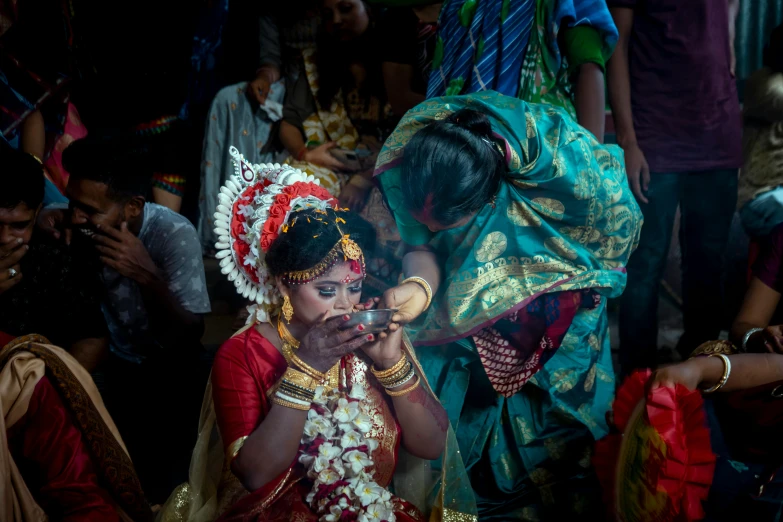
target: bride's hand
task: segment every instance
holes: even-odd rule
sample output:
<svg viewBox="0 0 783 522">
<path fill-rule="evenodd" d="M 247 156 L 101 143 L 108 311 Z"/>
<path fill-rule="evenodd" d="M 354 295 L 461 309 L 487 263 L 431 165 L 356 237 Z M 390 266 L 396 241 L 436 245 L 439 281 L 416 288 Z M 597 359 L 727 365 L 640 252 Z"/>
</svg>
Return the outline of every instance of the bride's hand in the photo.
<svg viewBox="0 0 783 522">
<path fill-rule="evenodd" d="M 343 330 L 338 327 L 351 318 L 349 314 L 326 319 L 327 313 L 324 313 L 301 341 L 297 354 L 306 364 L 321 372 L 326 372 L 345 355 L 352 352 L 366 344 L 376 340 L 376 335 L 367 333 L 364 324 Z"/>
<path fill-rule="evenodd" d="M 394 323 L 407 324 L 413 321 L 423 313 L 427 304 L 427 293 L 418 283 L 410 282 L 391 288 L 384 293 L 383 298 L 384 307 L 397 309 L 398 311 L 393 317 Z"/>
<path fill-rule="evenodd" d="M 373 361 L 377 369 L 388 369 L 398 362 L 402 356 L 402 329 L 397 329 L 396 331 L 390 332 L 382 339 L 380 339 L 373 343 L 366 344 L 362 349 Z"/>
</svg>

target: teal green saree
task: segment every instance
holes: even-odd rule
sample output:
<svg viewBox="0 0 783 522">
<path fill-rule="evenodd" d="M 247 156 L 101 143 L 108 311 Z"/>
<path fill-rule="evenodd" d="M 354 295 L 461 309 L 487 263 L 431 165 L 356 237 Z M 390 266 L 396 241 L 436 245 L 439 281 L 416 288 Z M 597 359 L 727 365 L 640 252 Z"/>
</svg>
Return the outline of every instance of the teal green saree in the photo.
<svg viewBox="0 0 783 522">
<path fill-rule="evenodd" d="M 408 329 L 423 369 L 449 415 L 476 498 L 480 520 L 545 520 L 567 515 L 595 513 L 600 509 L 600 497 L 590 464 L 592 442 L 607 433 L 605 418 L 615 391 L 606 312 L 606 299 L 620 295 L 626 282 L 624 266 L 640 238 L 641 213 L 627 185 L 622 156 L 616 147 L 601 145 L 562 109 L 525 102 L 489 91 L 465 96 L 438 98 L 423 103 L 406 114 L 380 153 L 376 172 L 404 241 L 411 245 L 428 244 L 443 261 L 443 282 L 430 308 Z M 416 132 L 428 124 L 466 106 L 489 115 L 498 143 L 504 144 L 508 175 L 495 198 L 462 227 L 433 233 L 416 221 L 402 203 L 400 167 L 405 145 Z M 569 299 L 577 293 L 595 297 L 595 306 L 576 308 L 557 338 L 543 329 L 542 350 L 524 360 L 528 372 L 521 386 L 502 387 L 497 384 L 497 372 L 507 371 L 482 341 L 488 331 L 498 336 L 515 324 L 523 335 L 528 328 L 522 317 L 538 317 L 554 328 L 563 313 L 557 295 Z"/>
</svg>

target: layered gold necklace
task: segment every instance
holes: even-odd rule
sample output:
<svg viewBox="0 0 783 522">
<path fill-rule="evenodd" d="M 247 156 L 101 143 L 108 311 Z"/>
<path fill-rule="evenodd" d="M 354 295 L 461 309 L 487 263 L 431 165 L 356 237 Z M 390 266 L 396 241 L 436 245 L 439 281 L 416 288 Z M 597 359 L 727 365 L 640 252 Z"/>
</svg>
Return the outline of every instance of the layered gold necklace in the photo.
<svg viewBox="0 0 783 522">
<path fill-rule="evenodd" d="M 321 384 L 328 390 L 337 389 L 339 386 L 340 362 L 337 363 L 325 373 L 317 371 L 302 361 L 295 353 L 301 343 L 292 335 L 283 322 L 281 317 L 278 317 L 277 328 L 279 336 L 283 344 L 282 349 L 284 357 L 289 366 L 293 366 L 314 378 L 321 381 Z"/>
</svg>

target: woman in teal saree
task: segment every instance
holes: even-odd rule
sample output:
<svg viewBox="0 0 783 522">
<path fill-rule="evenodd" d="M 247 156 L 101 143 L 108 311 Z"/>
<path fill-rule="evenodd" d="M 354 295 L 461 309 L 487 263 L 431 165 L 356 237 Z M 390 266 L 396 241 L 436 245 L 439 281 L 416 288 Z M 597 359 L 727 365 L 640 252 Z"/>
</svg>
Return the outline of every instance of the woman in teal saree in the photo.
<svg viewBox="0 0 783 522">
<path fill-rule="evenodd" d="M 527 103 L 489 91 L 470 95 L 438 98 L 423 103 L 406 114 L 380 153 L 376 173 L 409 251 L 402 262 L 407 281 L 385 293 L 386 305 L 400 309 L 394 320 L 406 324 L 423 368 L 450 417 L 474 492 L 480 520 L 547 520 L 573 514 L 600 513 L 600 497 L 590 464 L 592 443 L 607 433 L 605 418 L 615 391 L 605 303 L 622 292 L 625 282 L 624 266 L 638 241 L 642 215 L 628 187 L 619 149 L 601 145 L 561 108 Z"/>
</svg>

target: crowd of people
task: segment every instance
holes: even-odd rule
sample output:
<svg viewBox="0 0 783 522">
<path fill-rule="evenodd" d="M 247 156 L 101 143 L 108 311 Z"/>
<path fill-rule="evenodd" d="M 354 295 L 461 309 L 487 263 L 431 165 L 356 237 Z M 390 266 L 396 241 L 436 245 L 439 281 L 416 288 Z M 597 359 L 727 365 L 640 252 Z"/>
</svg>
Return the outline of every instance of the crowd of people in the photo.
<svg viewBox="0 0 783 522">
<path fill-rule="evenodd" d="M 0 520 L 318 521 L 601 520 L 609 516 L 592 458 L 594 445 L 613 431 L 612 405 L 618 379 L 651 367 L 650 385 L 722 392 L 729 403 L 741 394 L 775 398 L 783 377 L 783 327 L 777 311 L 783 286 L 783 25 L 772 33 L 761 70 L 748 79 L 742 108 L 735 79 L 734 28 L 740 0 L 520 0 L 420 1 L 302 0 L 248 14 L 226 2 L 164 2 L 157 17 L 116 15 L 101 2 L 18 1 L 0 9 L 0 400 Z M 780 424 L 768 408 L 718 408 L 714 429 L 727 439 L 713 449 L 744 468 L 741 479 L 721 481 L 704 505 L 707 520 L 735 520 L 738 512 L 773 520 L 783 482 L 774 478 L 783 458 L 771 442 Z M 676 347 L 683 361 L 667 367 L 659 349 L 659 294 L 679 208 L 684 332 Z M 237 292 L 245 325 L 211 354 L 201 345 L 211 301 L 203 261 L 212 258 Z M 723 263 L 736 211 L 751 239 L 747 294 L 730 327 L 721 318 Z M 242 43 L 258 55 L 228 74 L 236 17 L 245 17 Z M 619 365 L 613 359 L 610 330 L 610 309 L 619 310 Z M 740 416 L 762 439 L 752 452 L 735 423 Z M 611 108 L 618 145 L 604 145 L 607 102 Z"/>
</svg>

